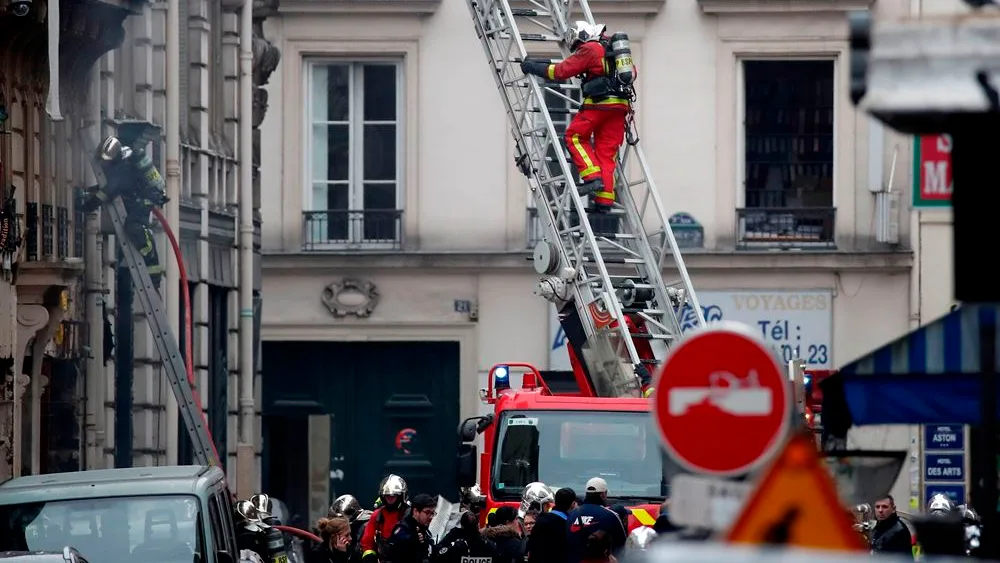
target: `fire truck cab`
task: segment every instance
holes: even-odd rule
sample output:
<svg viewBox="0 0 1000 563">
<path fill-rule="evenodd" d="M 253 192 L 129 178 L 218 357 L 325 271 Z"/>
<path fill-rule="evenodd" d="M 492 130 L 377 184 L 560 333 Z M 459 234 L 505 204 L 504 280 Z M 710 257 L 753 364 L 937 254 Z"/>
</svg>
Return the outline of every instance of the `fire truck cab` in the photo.
<svg viewBox="0 0 1000 563">
<path fill-rule="evenodd" d="M 661 450 L 658 432 L 650 414 L 651 400 L 641 398 L 598 398 L 567 392 L 553 392 L 536 368 L 528 364 L 512 363 L 493 366 L 489 373 L 487 387 L 479 392 L 483 403 L 493 406 L 492 413 L 467 419 L 459 427 L 458 469 L 460 486 L 479 485 L 488 505 L 482 518 L 502 505 L 519 506 L 525 486 L 533 482 L 543 482 L 554 490 L 568 486 L 582 496 L 585 482 L 593 477 L 602 477 L 609 485 L 609 505 L 622 504 L 630 510 L 628 532 L 642 525 L 653 526 L 662 501 L 668 496 L 670 480 L 681 469 Z M 476 442 L 480 433 L 483 437 L 481 453 Z"/>
</svg>

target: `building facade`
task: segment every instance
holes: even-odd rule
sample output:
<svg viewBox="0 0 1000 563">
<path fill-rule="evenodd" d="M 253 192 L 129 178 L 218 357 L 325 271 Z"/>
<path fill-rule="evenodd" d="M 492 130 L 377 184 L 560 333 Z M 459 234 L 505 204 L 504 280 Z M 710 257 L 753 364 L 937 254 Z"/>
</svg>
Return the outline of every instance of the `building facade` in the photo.
<svg viewBox="0 0 1000 563">
<path fill-rule="evenodd" d="M 179 1 L 179 72 L 176 86 L 169 84 L 167 1 L 61 1 L 60 65 L 62 81 L 56 84 L 46 71 L 46 37 L 47 5 L 36 0 L 32 6 L 32 35 L 19 39 L 17 33 L 4 35 L 14 54 L 5 59 L 3 98 L 8 118 L 2 140 L 3 183 L 13 195 L 23 240 L 0 289 L 18 297 L 16 308 L 6 310 L 13 301 L 0 297 L 0 311 L 18 323 L 2 323 L 0 337 L 0 357 L 13 353 L 4 390 L 4 436 L 24 437 L 0 444 L 7 454 L 6 475 L 191 462 L 192 455 L 149 328 L 106 217 L 77 210 L 74 192 L 95 183 L 86 144 L 115 133 L 124 122 L 143 123 L 155 129 L 154 141 L 144 147 L 167 180 L 169 196 L 178 203 L 175 231 L 183 260 L 179 261 L 155 220 L 159 259 L 167 271 L 160 289 L 178 341 L 185 343 L 186 319 L 182 284 L 186 282 L 190 299 L 191 353 L 195 382 L 217 448 L 232 476 L 236 464 L 239 400 L 252 409 L 252 396 L 240 382 L 256 373 L 253 363 L 239 360 L 238 230 L 241 166 L 253 166 L 240 145 L 249 146 L 252 136 L 240 135 L 240 120 L 263 121 L 267 95 L 253 84 L 264 84 L 277 63 L 278 51 L 263 38 L 261 25 L 271 5 L 254 1 L 255 34 L 240 38 L 239 17 L 243 2 Z M 179 91 L 178 172 L 172 174 L 167 159 L 169 89 Z M 253 74 L 240 80 L 240 41 L 253 41 Z M 46 94 L 54 89 L 63 102 L 61 120 L 46 102 Z M 254 108 L 241 111 L 240 88 L 253 89 Z M 0 20 L 12 30 L 31 18 L 6 14 Z M 177 292 L 165 287 L 177 282 Z"/>
<path fill-rule="evenodd" d="M 448 448 L 421 448 L 419 444 L 451 443 L 458 418 L 481 412 L 477 391 L 492 364 L 523 360 L 544 369 L 564 369 L 565 354 L 549 303 L 533 295 L 537 279 L 525 257 L 541 232 L 525 182 L 516 168 L 506 116 L 464 3 L 433 0 L 368 3 L 309 0 L 284 0 L 266 27 L 285 57 L 269 89 L 272 106 L 263 126 L 263 350 L 264 482 L 275 494 L 318 514 L 336 493 L 369 494 L 382 471 L 405 468 L 420 488 L 446 486 L 453 463 Z M 914 140 L 885 129 L 854 107 L 849 98 L 848 10 L 871 9 L 880 17 L 907 17 L 918 4 L 902 0 L 793 0 L 776 4 L 754 0 L 642 1 L 602 0 L 590 4 L 597 19 L 629 34 L 640 70 L 636 123 L 662 197 L 689 246 L 684 257 L 708 317 L 740 320 L 756 327 L 787 356 L 801 356 L 813 369 L 834 369 L 946 311 L 947 246 L 932 228 L 949 229 L 942 212 L 910 213 Z M 860 445 L 908 448 L 910 429 L 858 433 Z M 289 469 L 285 460 L 297 451 L 308 469 Z M 907 483 L 901 479 L 897 493 L 905 499 Z"/>
</svg>

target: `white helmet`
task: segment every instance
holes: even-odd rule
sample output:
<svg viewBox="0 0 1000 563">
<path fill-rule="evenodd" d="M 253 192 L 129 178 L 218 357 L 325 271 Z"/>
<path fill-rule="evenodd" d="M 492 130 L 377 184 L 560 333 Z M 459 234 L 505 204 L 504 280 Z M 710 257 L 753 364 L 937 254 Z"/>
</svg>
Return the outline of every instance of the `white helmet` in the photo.
<svg viewBox="0 0 1000 563">
<path fill-rule="evenodd" d="M 387 505 L 385 498 L 389 496 L 395 496 L 397 499 L 392 507 L 395 509 L 407 502 L 407 494 L 408 490 L 406 482 L 402 477 L 394 474 L 390 474 L 382 480 L 379 486 L 379 499 L 383 505 Z"/>
<path fill-rule="evenodd" d="M 518 512 L 518 517 L 523 518 L 533 504 L 538 504 L 539 510 L 545 512 L 545 505 L 555 502 L 554 494 L 550 487 L 540 482 L 532 482 L 526 486 L 522 495 L 522 500 Z"/>
<path fill-rule="evenodd" d="M 575 49 L 581 44 L 585 42 L 599 40 L 607 26 L 603 24 L 591 24 L 585 21 L 576 21 L 567 31 L 564 39 L 566 43 L 571 49 Z"/>
<path fill-rule="evenodd" d="M 932 496 L 928 504 L 927 513 L 930 515 L 945 515 L 950 514 L 955 510 L 956 506 L 954 502 L 944 494 L 939 493 Z"/>
<path fill-rule="evenodd" d="M 634 529 L 629 535 L 626 545 L 627 550 L 634 550 L 643 551 L 647 550 L 651 542 L 656 538 L 658 534 L 652 527 L 646 526 L 641 526 Z"/>
</svg>

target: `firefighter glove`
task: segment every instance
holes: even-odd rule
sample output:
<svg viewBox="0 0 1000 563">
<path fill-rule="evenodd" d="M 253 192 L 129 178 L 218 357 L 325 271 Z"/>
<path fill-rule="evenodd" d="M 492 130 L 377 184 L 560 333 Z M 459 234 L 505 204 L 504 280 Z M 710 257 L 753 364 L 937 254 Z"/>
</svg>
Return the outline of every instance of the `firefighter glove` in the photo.
<svg viewBox="0 0 1000 563">
<path fill-rule="evenodd" d="M 521 62 L 521 70 L 526 75 L 535 75 L 543 78 L 547 77 L 548 69 L 550 62 L 546 60 L 534 59 L 526 59 Z"/>
</svg>

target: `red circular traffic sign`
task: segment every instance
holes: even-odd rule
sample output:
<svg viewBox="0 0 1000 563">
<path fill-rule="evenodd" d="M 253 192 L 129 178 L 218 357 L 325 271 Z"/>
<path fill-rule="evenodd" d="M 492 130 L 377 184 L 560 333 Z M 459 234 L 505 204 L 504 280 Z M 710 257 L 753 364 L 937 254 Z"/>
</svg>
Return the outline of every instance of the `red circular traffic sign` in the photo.
<svg viewBox="0 0 1000 563">
<path fill-rule="evenodd" d="M 681 465 L 691 471 L 722 476 L 730 476 L 745 473 L 774 454 L 789 428 L 792 406 L 788 378 L 765 343 L 745 325 L 722 322 L 690 334 L 673 347 L 659 371 L 653 410 L 666 450 Z"/>
</svg>

